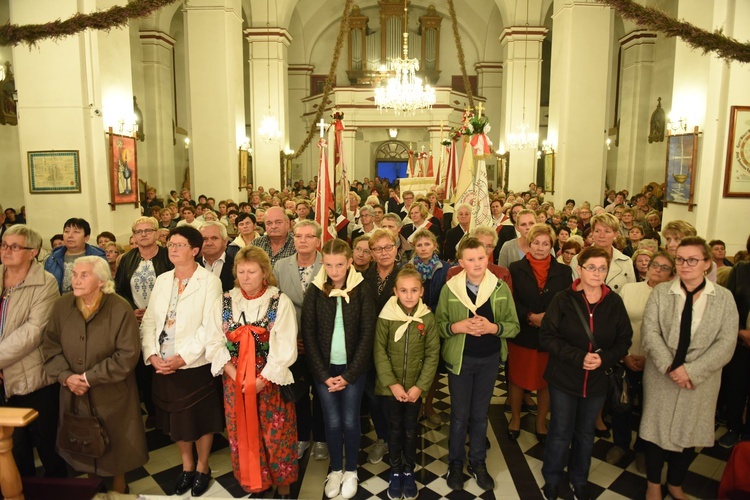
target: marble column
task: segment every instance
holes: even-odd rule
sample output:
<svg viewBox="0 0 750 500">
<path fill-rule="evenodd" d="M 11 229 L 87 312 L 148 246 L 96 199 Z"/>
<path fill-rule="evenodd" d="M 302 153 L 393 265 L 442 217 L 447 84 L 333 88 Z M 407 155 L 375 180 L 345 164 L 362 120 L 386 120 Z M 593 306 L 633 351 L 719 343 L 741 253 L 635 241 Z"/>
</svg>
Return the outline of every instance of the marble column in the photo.
<svg viewBox="0 0 750 500">
<path fill-rule="evenodd" d="M 239 146 L 245 141 L 245 125 L 242 57 L 242 20 L 239 2 L 232 0 L 189 0 L 184 6 L 188 93 L 191 189 L 195 198 L 202 193 L 219 199 L 236 196 L 239 185 L 238 164 Z"/>
<path fill-rule="evenodd" d="M 145 140 L 143 144 L 143 152 L 139 156 L 142 165 L 148 165 L 148 184 L 156 187 L 159 193 L 166 193 L 180 185 L 181 180 L 176 171 L 174 148 L 174 75 L 173 60 L 175 39 L 164 32 L 156 30 L 141 30 L 139 34 L 143 56 L 144 100 L 140 106 L 143 112 Z"/>
<path fill-rule="evenodd" d="M 288 91 L 287 49 L 293 38 L 286 29 L 275 27 L 256 27 L 244 29 L 245 38 L 250 45 L 250 91 L 251 113 L 250 121 L 252 131 L 251 140 L 253 147 L 255 186 L 263 186 L 266 190 L 270 187 L 281 187 L 281 172 L 279 166 L 279 151 L 289 147 L 289 126 L 287 113 Z M 269 114 L 277 119 L 281 139 L 277 142 L 265 142 L 260 135 L 261 125 L 265 116 Z"/>
<path fill-rule="evenodd" d="M 503 55 L 501 104 L 499 108 L 501 112 L 499 123 L 500 144 L 496 145 L 501 151 L 510 150 L 510 165 L 509 182 L 510 188 L 516 191 L 528 189 L 528 184 L 536 180 L 537 148 L 531 148 L 519 150 L 510 148 L 506 141 L 509 134 L 520 133 L 523 122 L 528 126 L 527 133 L 538 133 L 539 125 L 542 62 L 542 43 L 548 30 L 542 26 L 512 26 L 503 30 L 500 39 Z"/>
<path fill-rule="evenodd" d="M 593 204 L 600 203 L 605 182 L 608 97 L 610 93 L 610 72 L 614 15 L 612 9 L 601 4 L 584 2 L 577 0 L 555 0 L 553 19 L 554 35 L 552 41 L 550 101 L 548 140 L 556 150 L 556 161 L 554 181 L 555 193 L 552 198 L 557 206 L 561 206 L 567 198 L 572 198 L 579 204 L 584 201 L 589 201 Z M 511 172 L 515 167 L 511 154 Z"/>
<path fill-rule="evenodd" d="M 619 114 L 619 143 L 616 150 L 617 160 L 617 168 L 614 176 L 608 179 L 611 189 L 628 189 L 630 193 L 639 192 L 643 185 L 654 178 L 645 171 L 651 114 L 657 103 L 651 97 L 651 91 L 655 46 L 657 35 L 654 31 L 636 30 L 620 39 L 621 52 Z"/>
<path fill-rule="evenodd" d="M 55 40 L 41 40 L 32 51 L 24 44 L 13 48 L 14 69 L 19 99 L 19 142 L 24 165 L 29 151 L 78 151 L 78 174 L 81 190 L 77 193 L 29 193 L 29 170 L 23 169 L 24 200 L 29 224 L 47 240 L 51 235 L 62 232 L 64 221 L 71 217 L 83 217 L 91 224 L 93 236 L 107 229 L 127 241 L 131 222 L 141 211 L 132 204 L 118 205 L 114 211 L 110 204 L 110 177 L 105 130 L 111 126 L 118 132 L 121 120 L 128 129 L 133 119 L 129 30 L 113 30 L 107 33 L 88 30 L 79 34 Z M 46 23 L 58 19 L 66 19 L 80 12 L 87 14 L 114 6 L 115 0 L 41 0 L 34 2 L 11 0 L 10 5 L 10 22 L 16 24 Z"/>
</svg>

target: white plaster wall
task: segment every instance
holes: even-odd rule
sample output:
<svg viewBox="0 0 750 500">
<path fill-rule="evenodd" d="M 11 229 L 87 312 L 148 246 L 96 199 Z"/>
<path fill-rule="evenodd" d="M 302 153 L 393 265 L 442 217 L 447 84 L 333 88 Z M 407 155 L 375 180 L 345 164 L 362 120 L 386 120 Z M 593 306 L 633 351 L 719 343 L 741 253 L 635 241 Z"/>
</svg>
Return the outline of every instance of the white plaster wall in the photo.
<svg viewBox="0 0 750 500">
<path fill-rule="evenodd" d="M 0 204 L 3 209 L 11 207 L 19 211 L 24 202 L 24 187 L 22 179 L 22 169 L 26 163 L 21 157 L 17 126 L 3 125 L 0 128 L 0 174 L 2 178 L 0 185 Z M 13 63 L 11 47 L 6 46 L 0 46 L 0 65 L 4 66 L 6 61 Z M 0 1 L 0 24 L 8 23 L 9 17 L 8 1 Z"/>
</svg>

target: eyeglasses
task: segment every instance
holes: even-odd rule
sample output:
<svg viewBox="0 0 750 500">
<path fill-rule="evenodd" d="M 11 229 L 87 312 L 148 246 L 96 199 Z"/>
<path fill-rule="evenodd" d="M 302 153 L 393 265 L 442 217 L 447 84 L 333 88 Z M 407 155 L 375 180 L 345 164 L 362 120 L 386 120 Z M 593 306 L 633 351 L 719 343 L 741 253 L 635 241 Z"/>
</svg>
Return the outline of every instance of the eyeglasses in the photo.
<svg viewBox="0 0 750 500">
<path fill-rule="evenodd" d="M 190 247 L 190 244 L 184 243 L 176 243 L 168 242 L 167 244 L 167 248 L 172 249 L 172 248 L 179 249 L 186 248 Z"/>
<path fill-rule="evenodd" d="M 675 257 L 675 261 L 678 266 L 680 266 L 686 264 L 690 267 L 695 267 L 698 263 L 699 262 L 709 260 L 707 259 L 703 259 L 691 258 L 685 259 L 681 257 Z"/>
<path fill-rule="evenodd" d="M 670 273 L 674 270 L 671 266 L 658 264 L 658 263 L 653 262 L 648 266 L 652 269 L 657 270 L 661 270 L 661 271 Z"/>
<path fill-rule="evenodd" d="M 354 253 L 360 253 L 366 255 L 370 255 L 371 253 L 372 252 L 368 249 L 365 249 L 357 247 L 354 248 Z"/>
<path fill-rule="evenodd" d="M 376 253 L 389 252 L 395 248 L 395 244 L 389 244 L 391 245 L 387 245 L 380 247 L 373 247 L 371 248 L 371 252 Z"/>
<path fill-rule="evenodd" d="M 588 266 L 583 266 L 582 269 L 592 273 L 597 273 L 604 274 L 608 273 L 608 268 L 604 266 L 598 268 L 592 265 Z"/>
<path fill-rule="evenodd" d="M 133 234 L 136 235 L 147 235 L 157 231 L 154 229 L 141 229 L 139 230 L 133 230 Z"/>
<path fill-rule="evenodd" d="M 294 237 L 294 239 L 303 240 L 312 240 L 317 238 L 317 236 L 313 235 L 308 235 L 296 234 L 292 237 Z"/>
<path fill-rule="evenodd" d="M 33 250 L 33 248 L 31 247 L 22 246 L 16 243 L 9 245 L 4 242 L 0 245 L 0 250 L 4 251 L 9 250 L 13 252 L 17 252 L 21 250 Z"/>
</svg>

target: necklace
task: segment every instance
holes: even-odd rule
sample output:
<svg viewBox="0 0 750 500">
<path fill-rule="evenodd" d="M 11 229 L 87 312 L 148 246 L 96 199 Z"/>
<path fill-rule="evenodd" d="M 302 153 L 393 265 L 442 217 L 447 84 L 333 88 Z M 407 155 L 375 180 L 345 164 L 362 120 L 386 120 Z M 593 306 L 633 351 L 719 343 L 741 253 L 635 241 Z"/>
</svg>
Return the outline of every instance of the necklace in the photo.
<svg viewBox="0 0 750 500">
<path fill-rule="evenodd" d="M 267 289 L 267 285 L 264 285 L 257 294 L 251 294 L 253 295 L 248 294 L 242 289 L 240 289 L 244 298 L 247 300 L 252 300 L 256 299 L 260 297 L 265 293 Z"/>
</svg>

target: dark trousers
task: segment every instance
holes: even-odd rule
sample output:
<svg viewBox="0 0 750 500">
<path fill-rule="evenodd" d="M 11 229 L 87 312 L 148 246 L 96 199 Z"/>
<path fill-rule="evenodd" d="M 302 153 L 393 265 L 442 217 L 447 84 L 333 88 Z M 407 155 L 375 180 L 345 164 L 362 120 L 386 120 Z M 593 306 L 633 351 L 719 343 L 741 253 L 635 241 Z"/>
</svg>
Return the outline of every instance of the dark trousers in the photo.
<svg viewBox="0 0 750 500">
<path fill-rule="evenodd" d="M 750 411 L 750 404 L 748 400 L 750 395 L 750 349 L 738 342 L 733 356 L 729 363 L 724 367 L 722 377 L 722 398 L 724 402 L 725 414 L 728 429 L 743 432 L 742 416 L 746 408 Z M 744 432 L 750 432 L 750 427 L 746 422 Z"/>
<path fill-rule="evenodd" d="M 564 468 L 567 464 L 570 483 L 576 486 L 586 485 L 591 461 L 591 454 L 595 437 L 594 433 L 596 420 L 598 412 L 605 400 L 605 396 L 585 397 L 573 396 L 549 385 L 551 419 L 544 451 L 542 473 L 546 483 L 555 486 L 562 484 Z"/>
<path fill-rule="evenodd" d="M 359 411 L 365 384 L 365 376 L 363 375 L 356 381 L 347 385 L 343 390 L 335 392 L 329 392 L 326 383 L 316 381 L 316 386 L 323 411 L 326 436 L 330 456 L 331 470 L 336 471 L 342 470 L 343 464 L 343 447 L 346 446 L 346 471 L 356 471 L 361 437 L 361 428 L 359 416 Z M 346 365 L 330 365 L 329 373 L 331 377 L 340 376 L 346 369 Z"/>
<path fill-rule="evenodd" d="M 499 352 L 483 358 L 464 357 L 462 361 L 461 373 L 457 375 L 450 373 L 448 378 L 451 401 L 451 413 L 449 437 L 449 462 L 463 464 L 466 458 L 465 445 L 466 434 L 469 430 L 469 462 L 473 464 L 486 462 L 486 440 L 488 421 L 488 411 L 498 373 L 500 356 Z"/>
<path fill-rule="evenodd" d="M 303 397 L 295 403 L 295 407 L 297 419 L 297 423 L 298 441 L 308 441 L 312 431 L 312 439 L 316 442 L 326 442 L 325 429 L 323 416 L 323 412 L 318 394 L 315 385 L 311 385 L 311 396 Z"/>
<path fill-rule="evenodd" d="M 55 452 L 58 421 L 60 408 L 59 401 L 60 385 L 55 383 L 28 394 L 14 396 L 7 400 L 7 406 L 19 408 L 32 408 L 39 413 L 38 418 L 25 427 L 14 428 L 13 437 L 13 455 L 21 476 L 26 477 L 35 477 L 35 470 L 33 448 L 36 448 L 44 469 L 44 477 L 67 478 L 67 469 L 65 461 Z"/>
<path fill-rule="evenodd" d="M 612 425 L 613 441 L 615 445 L 626 450 L 630 449 L 633 424 L 637 424 L 637 419 L 632 410 L 625 412 L 612 412 Z M 643 387 L 642 382 L 643 376 L 643 372 L 637 372 L 624 367 L 629 385 L 629 394 L 631 403 L 637 398 L 639 402 L 643 402 Z M 633 448 L 636 451 L 644 451 L 645 442 L 638 436 Z"/>
<path fill-rule="evenodd" d="M 146 366 L 141 356 L 139 356 L 138 362 L 135 368 L 136 381 L 141 399 L 145 406 L 148 416 L 155 416 L 156 412 L 152 397 L 152 390 L 154 369 L 150 366 Z"/>
<path fill-rule="evenodd" d="M 386 396 L 380 396 L 375 394 L 375 387 L 377 376 L 374 366 L 368 372 L 366 376 L 366 382 L 364 392 L 372 421 L 376 432 L 377 438 L 388 442 L 389 429 L 388 426 L 388 418 L 386 414 L 385 402 Z"/>
<path fill-rule="evenodd" d="M 647 478 L 649 482 L 659 484 L 661 483 L 661 475 L 665 460 L 668 464 L 667 477 L 667 484 L 674 486 L 681 486 L 683 482 L 693 457 L 693 448 L 687 448 L 680 452 L 667 451 L 652 442 L 645 441 L 646 451 L 645 450 Z"/>
<path fill-rule="evenodd" d="M 416 459 L 418 418 L 422 400 L 415 402 L 400 402 L 391 396 L 385 398 L 385 406 L 389 424 L 389 455 L 391 468 L 396 471 L 413 471 Z"/>
</svg>

